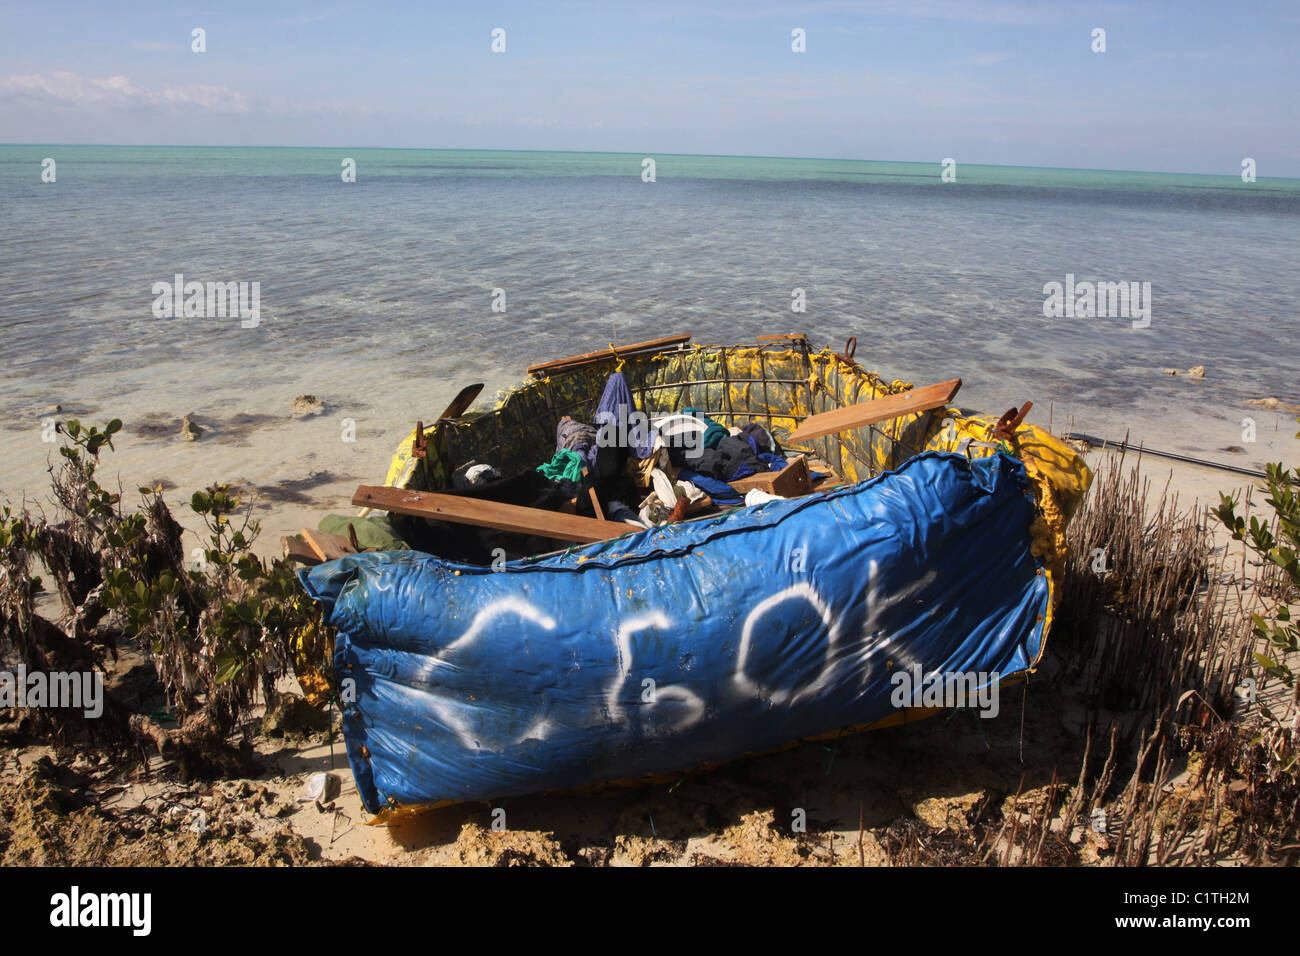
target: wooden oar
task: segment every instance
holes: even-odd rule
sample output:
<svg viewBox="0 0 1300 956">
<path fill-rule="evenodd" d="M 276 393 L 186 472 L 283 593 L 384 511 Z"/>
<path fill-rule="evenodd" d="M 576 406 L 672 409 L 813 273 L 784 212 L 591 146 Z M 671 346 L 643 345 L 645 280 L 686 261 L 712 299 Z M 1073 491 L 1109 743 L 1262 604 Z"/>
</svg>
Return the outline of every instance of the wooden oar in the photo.
<svg viewBox="0 0 1300 956">
<path fill-rule="evenodd" d="M 876 423 L 942 406 L 951 401 L 961 386 L 960 378 L 811 416 L 803 421 L 786 439 L 786 443 L 794 443 Z"/>
<path fill-rule="evenodd" d="M 465 387 L 459 392 L 437 420 L 450 419 L 457 419 L 463 416 L 484 387 L 484 383 L 477 383 Z"/>
<path fill-rule="evenodd" d="M 464 414 L 484 387 L 484 383 L 475 383 L 462 389 L 435 422 L 435 430 L 438 422 L 457 419 Z M 427 443 L 423 420 L 417 422 L 412 448 L 413 455 L 418 458 L 424 458 L 427 454 Z"/>
<path fill-rule="evenodd" d="M 627 523 L 607 521 L 478 499 L 445 494 L 375 486 L 360 486 L 351 501 L 355 505 L 391 512 L 524 534 L 534 534 L 553 539 L 588 543 L 619 537 L 631 530 Z"/>
</svg>

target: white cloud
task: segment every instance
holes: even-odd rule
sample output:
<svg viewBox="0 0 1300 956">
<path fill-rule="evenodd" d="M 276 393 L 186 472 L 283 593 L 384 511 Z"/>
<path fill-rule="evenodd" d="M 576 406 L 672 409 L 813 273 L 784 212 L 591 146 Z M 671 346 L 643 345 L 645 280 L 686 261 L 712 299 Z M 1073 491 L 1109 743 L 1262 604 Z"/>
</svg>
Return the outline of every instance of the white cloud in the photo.
<svg viewBox="0 0 1300 956">
<path fill-rule="evenodd" d="M 68 71 L 57 71 L 48 75 L 40 74 L 14 75 L 0 81 L 0 102 L 13 101 L 48 108 L 60 107 L 114 109 L 167 108 L 196 108 L 212 112 L 234 114 L 251 112 L 252 104 L 244 94 L 224 86 L 204 85 L 165 87 L 160 90 L 148 90 L 135 86 L 127 76 L 119 75 L 98 79 L 87 77 Z"/>
</svg>

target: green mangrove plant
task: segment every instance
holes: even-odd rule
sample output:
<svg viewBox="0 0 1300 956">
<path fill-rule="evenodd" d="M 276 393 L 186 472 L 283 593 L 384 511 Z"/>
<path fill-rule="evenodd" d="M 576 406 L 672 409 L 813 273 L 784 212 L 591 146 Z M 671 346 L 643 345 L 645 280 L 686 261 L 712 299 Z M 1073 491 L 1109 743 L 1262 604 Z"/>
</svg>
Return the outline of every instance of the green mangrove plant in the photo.
<svg viewBox="0 0 1300 956">
<path fill-rule="evenodd" d="M 175 519 L 160 488 L 139 487 L 140 505 L 133 510 L 124 510 L 121 493 L 104 488 L 98 477 L 101 456 L 123 425 L 115 418 L 101 429 L 70 420 L 60 424 L 60 461 L 51 466 L 54 515 L 7 507 L 0 511 L 0 651 L 31 669 L 97 670 L 107 673 L 122 641 L 136 645 L 153 665 L 167 713 L 148 713 L 109 684 L 105 689 L 105 720 L 90 722 L 72 711 L 45 711 L 31 716 L 38 731 L 65 742 L 82 731 L 94 739 L 119 744 L 153 741 L 162 751 L 176 750 L 186 772 L 212 774 L 230 763 L 236 752 L 228 739 L 259 697 L 269 705 L 274 702 L 276 681 L 291 671 L 296 641 L 318 627 L 319 616 L 297 587 L 291 569 L 280 560 L 263 561 L 252 550 L 261 528 L 228 485 L 216 483 L 193 495 L 188 506 L 202 519 L 207 541 L 187 561 L 181 524 Z M 51 578 L 62 611 L 57 617 L 39 613 L 37 606 L 45 589 L 41 569 Z"/>
<path fill-rule="evenodd" d="M 1251 613 L 1251 623 L 1259 648 L 1253 656 L 1262 679 L 1277 680 L 1290 692 L 1288 710 L 1280 712 L 1261 702 L 1259 706 L 1266 727 L 1257 742 L 1268 752 L 1272 765 L 1282 772 L 1295 773 L 1300 765 L 1300 684 L 1294 666 L 1295 656 L 1300 650 L 1300 627 L 1290 610 L 1300 593 L 1300 468 L 1288 469 L 1280 463 L 1268 464 L 1264 481 L 1265 501 L 1273 516 L 1264 520 L 1252 515 L 1248 521 L 1236 511 L 1237 501 L 1224 493 L 1214 513 L 1236 540 L 1242 542 L 1274 571 L 1264 579 L 1271 585 L 1263 612 Z"/>
</svg>

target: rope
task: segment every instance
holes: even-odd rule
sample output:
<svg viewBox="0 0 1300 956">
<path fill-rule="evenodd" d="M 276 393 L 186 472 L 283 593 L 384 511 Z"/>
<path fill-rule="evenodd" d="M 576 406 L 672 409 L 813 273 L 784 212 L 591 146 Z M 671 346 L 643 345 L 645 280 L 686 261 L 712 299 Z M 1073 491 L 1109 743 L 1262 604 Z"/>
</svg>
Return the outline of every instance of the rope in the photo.
<svg viewBox="0 0 1300 956">
<path fill-rule="evenodd" d="M 1143 456 L 1153 456 L 1256 478 L 1268 478 L 1265 473 L 1237 466 L 1157 450 L 1126 442 L 1105 439 L 1081 433 L 1067 432 L 1062 437 L 1067 440 L 1084 441 L 1095 448 L 1106 449 L 1126 449 Z"/>
</svg>

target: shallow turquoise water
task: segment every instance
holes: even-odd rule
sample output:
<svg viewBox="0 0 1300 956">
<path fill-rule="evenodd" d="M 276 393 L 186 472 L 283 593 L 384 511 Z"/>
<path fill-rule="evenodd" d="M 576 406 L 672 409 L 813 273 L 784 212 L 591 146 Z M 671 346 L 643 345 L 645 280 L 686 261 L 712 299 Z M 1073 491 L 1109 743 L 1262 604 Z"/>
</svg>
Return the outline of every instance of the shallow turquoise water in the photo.
<svg viewBox="0 0 1300 956">
<path fill-rule="evenodd" d="M 1245 399 L 1272 395 L 1297 401 L 1300 181 L 960 165 L 955 183 L 942 183 L 939 164 L 656 155 L 656 182 L 643 182 L 641 154 L 355 149 L 0 146 L 0 329 L 4 358 L 0 411 L 7 429 L 30 429 L 46 403 L 137 418 L 146 412 L 262 413 L 265 396 L 316 390 L 399 428 L 474 379 L 504 387 L 532 361 L 683 330 L 700 342 L 745 340 L 763 332 L 800 331 L 836 346 L 856 334 L 860 361 L 891 376 L 921 382 L 961 375 L 966 405 L 996 411 L 1029 398 L 1097 433 L 1131 430 L 1154 446 L 1209 450 L 1238 443 Z M 259 281 L 262 313 L 256 329 L 220 318 L 156 319 L 151 286 L 178 273 L 193 281 Z M 1127 319 L 1044 319 L 1044 284 L 1079 279 L 1152 283 L 1151 324 L 1135 330 Z M 1160 372 L 1199 364 L 1210 370 L 1200 386 Z M 41 183 L 41 159 L 57 162 L 57 182 Z M 357 161 L 357 182 L 339 179 L 345 156 Z M 795 288 L 805 289 L 807 312 L 790 311 Z M 493 289 L 505 290 L 506 313 L 492 312 Z M 7 491 L 28 481 L 7 472 Z"/>
</svg>

